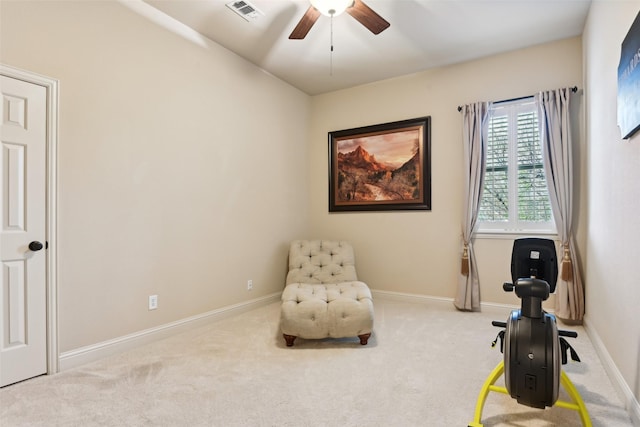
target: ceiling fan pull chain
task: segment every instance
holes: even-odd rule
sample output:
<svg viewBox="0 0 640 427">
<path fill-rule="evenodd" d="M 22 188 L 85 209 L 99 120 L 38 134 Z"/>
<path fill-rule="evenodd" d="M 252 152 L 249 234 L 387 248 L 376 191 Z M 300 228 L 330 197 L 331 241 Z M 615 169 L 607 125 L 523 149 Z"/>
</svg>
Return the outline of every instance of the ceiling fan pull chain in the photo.
<svg viewBox="0 0 640 427">
<path fill-rule="evenodd" d="M 330 76 L 334 75 L 333 74 L 333 52 L 334 48 L 333 43 L 333 14 L 331 14 L 330 19 L 330 34 L 331 40 L 330 45 L 331 43 L 330 50 Z"/>
</svg>

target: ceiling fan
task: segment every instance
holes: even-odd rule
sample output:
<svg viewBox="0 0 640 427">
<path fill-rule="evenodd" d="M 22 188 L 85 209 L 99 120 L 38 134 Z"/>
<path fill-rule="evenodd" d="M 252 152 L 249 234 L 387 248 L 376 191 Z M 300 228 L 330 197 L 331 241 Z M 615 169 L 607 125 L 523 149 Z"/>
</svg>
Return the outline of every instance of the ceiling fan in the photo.
<svg viewBox="0 0 640 427">
<path fill-rule="evenodd" d="M 388 22 L 360 0 L 310 0 L 311 5 L 300 20 L 288 39 L 304 39 L 321 14 L 332 17 L 336 16 L 345 11 L 368 29 L 374 34 L 378 34 L 390 26 Z"/>
</svg>

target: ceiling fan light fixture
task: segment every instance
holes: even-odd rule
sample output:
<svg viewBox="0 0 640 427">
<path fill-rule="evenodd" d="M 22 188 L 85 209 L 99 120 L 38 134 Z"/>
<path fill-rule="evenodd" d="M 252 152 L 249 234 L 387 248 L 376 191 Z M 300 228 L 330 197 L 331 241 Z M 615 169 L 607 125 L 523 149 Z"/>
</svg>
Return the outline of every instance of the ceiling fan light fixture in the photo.
<svg viewBox="0 0 640 427">
<path fill-rule="evenodd" d="M 365 4 L 363 0 L 310 0 L 311 4 L 290 35 L 288 39 L 297 40 L 304 39 L 310 30 L 321 15 L 325 15 L 331 17 L 336 16 L 345 11 L 356 20 L 374 34 L 376 35 L 388 28 L 391 24 Z M 334 19 L 331 19 L 332 24 Z"/>
<path fill-rule="evenodd" d="M 346 9 L 354 4 L 354 0 L 310 0 L 312 6 L 325 16 L 337 16 L 344 12 Z"/>
</svg>

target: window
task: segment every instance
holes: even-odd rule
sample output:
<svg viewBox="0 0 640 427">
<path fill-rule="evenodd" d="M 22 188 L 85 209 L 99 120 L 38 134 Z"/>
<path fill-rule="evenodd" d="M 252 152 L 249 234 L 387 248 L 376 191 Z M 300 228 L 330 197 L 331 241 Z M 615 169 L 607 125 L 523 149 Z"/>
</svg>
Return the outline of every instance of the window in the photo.
<svg viewBox="0 0 640 427">
<path fill-rule="evenodd" d="M 478 220 L 480 232 L 489 232 L 494 231 L 521 232 L 534 231 L 555 233 L 555 225 L 553 220 L 543 164 L 536 106 L 532 98 L 505 103 L 494 104 L 491 108 L 488 135 L 486 167 L 484 185 Z"/>
</svg>

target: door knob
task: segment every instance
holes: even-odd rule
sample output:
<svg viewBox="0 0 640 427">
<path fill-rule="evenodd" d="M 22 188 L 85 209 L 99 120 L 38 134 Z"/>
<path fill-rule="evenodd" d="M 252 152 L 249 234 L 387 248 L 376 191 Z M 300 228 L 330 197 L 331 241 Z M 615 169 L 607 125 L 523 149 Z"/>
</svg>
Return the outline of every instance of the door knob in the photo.
<svg viewBox="0 0 640 427">
<path fill-rule="evenodd" d="M 28 247 L 30 250 L 35 252 L 40 250 L 43 248 L 43 244 L 41 242 L 37 241 L 33 241 L 29 243 Z"/>
</svg>

